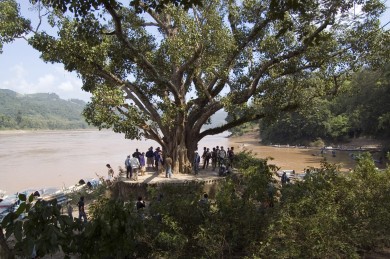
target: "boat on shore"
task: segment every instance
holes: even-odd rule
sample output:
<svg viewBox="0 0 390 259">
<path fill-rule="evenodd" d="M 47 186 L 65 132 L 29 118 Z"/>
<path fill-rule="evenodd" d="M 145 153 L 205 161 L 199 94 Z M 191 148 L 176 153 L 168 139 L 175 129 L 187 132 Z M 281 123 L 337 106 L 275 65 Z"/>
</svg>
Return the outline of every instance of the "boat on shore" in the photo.
<svg viewBox="0 0 390 259">
<path fill-rule="evenodd" d="M 72 193 L 82 190 L 83 188 L 94 189 L 101 184 L 100 179 L 90 178 L 82 179 L 76 184 L 66 188 L 61 189 L 54 187 L 34 188 L 30 188 L 22 190 L 10 195 L 5 195 L 5 191 L 1 192 L 0 201 L 0 223 L 9 212 L 15 212 L 18 208 L 21 202 L 19 198 L 19 194 L 23 194 L 27 197 L 33 194 L 34 198 L 34 202 L 41 200 L 46 202 L 50 202 L 56 200 L 58 206 L 63 207 L 69 200 L 68 196 Z M 21 218 L 23 218 L 27 215 L 21 215 Z"/>
</svg>

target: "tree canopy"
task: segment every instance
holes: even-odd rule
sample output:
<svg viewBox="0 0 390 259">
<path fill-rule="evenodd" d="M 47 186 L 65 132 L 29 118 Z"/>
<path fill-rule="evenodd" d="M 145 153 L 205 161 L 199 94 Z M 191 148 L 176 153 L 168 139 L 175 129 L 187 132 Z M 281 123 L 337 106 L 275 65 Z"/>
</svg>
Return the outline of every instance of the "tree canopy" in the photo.
<svg viewBox="0 0 390 259">
<path fill-rule="evenodd" d="M 302 102 L 309 102 L 313 97 L 335 91 L 350 71 L 368 63 L 379 64 L 381 60 L 374 50 L 386 50 L 388 35 L 380 27 L 378 18 L 385 8 L 381 1 L 278 1 L 274 0 L 262 1 L 251 0 L 239 1 L 212 0 L 202 1 L 202 5 L 176 4 L 185 2 L 163 2 L 163 9 L 149 2 L 133 2 L 127 6 L 115 0 L 91 0 L 80 6 L 74 4 L 82 1 L 67 0 L 63 5 L 54 5 L 62 1 L 33 1 L 54 30 L 30 29 L 33 33 L 28 40 L 30 45 L 42 53 L 42 59 L 48 62 L 62 63 L 67 71 L 76 71 L 83 81 L 83 89 L 94 94 L 84 113 L 88 122 L 100 128 L 111 128 L 116 132 L 122 132 L 130 139 L 143 137 L 154 140 L 176 161 L 175 168 L 185 173 L 199 140 L 208 135 L 218 134 L 238 125 L 299 107 Z M 206 129 L 201 127 L 210 122 L 210 117 L 221 109 L 230 112 L 230 120 L 223 125 Z"/>
</svg>

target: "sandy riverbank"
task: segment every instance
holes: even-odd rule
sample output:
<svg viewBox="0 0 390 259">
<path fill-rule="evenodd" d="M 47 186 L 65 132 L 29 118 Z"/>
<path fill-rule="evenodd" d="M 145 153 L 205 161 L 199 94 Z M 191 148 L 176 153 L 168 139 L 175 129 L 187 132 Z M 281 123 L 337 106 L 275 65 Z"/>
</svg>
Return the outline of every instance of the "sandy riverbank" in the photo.
<svg viewBox="0 0 390 259">
<path fill-rule="evenodd" d="M 258 134 L 256 133 L 250 133 L 242 136 L 229 137 L 229 142 L 235 149 L 237 153 L 244 150 L 250 151 L 258 158 L 273 158 L 269 162 L 269 164 L 273 164 L 285 170 L 294 170 L 298 173 L 309 167 L 320 167 L 323 160 L 325 159 L 330 163 L 338 164 L 343 172 L 355 167 L 356 161 L 350 158 L 350 151 L 336 151 L 336 156 L 333 158 L 331 151 L 326 152 L 323 156 L 320 153 L 320 148 L 301 148 L 290 146 L 292 147 L 279 147 L 267 146 L 260 144 Z M 343 146 L 346 148 L 358 148 L 367 149 L 380 148 L 381 143 L 377 140 L 361 139 L 357 139 Z M 379 156 L 379 153 L 374 153 L 373 156 Z"/>
</svg>

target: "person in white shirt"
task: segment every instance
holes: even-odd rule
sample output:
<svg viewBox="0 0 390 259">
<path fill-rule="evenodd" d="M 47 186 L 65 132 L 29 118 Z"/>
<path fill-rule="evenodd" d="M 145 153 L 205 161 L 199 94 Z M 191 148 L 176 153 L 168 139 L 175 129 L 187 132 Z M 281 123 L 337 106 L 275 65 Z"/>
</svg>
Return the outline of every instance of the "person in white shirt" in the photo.
<svg viewBox="0 0 390 259">
<path fill-rule="evenodd" d="M 224 149 L 222 145 L 218 153 L 218 165 L 219 167 L 225 163 L 225 159 L 227 155 L 226 151 Z"/>
<path fill-rule="evenodd" d="M 130 160 L 130 162 L 132 170 L 130 176 L 131 179 L 132 177 L 132 180 L 137 181 L 138 179 L 138 173 L 140 168 L 140 164 L 139 160 L 134 153 L 132 157 Z"/>
</svg>

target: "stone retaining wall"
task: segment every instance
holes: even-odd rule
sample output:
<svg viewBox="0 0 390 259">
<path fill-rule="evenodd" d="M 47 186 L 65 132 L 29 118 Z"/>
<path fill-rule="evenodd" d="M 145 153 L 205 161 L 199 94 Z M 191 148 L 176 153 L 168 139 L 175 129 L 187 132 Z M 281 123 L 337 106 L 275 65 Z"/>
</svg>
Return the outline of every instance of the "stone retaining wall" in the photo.
<svg viewBox="0 0 390 259">
<path fill-rule="evenodd" d="M 115 183 L 115 185 L 111 187 L 112 195 L 115 199 L 130 200 L 136 200 L 138 196 L 142 196 L 146 200 L 150 199 L 148 190 L 151 188 L 155 188 L 160 189 L 166 185 L 176 185 L 184 187 L 190 185 L 202 185 L 203 192 L 208 193 L 209 197 L 212 198 L 214 197 L 219 183 L 226 180 L 223 178 L 213 178 L 215 179 L 195 180 L 188 180 L 176 182 L 159 182 L 155 183 L 135 182 L 126 182 L 120 181 Z"/>
</svg>

